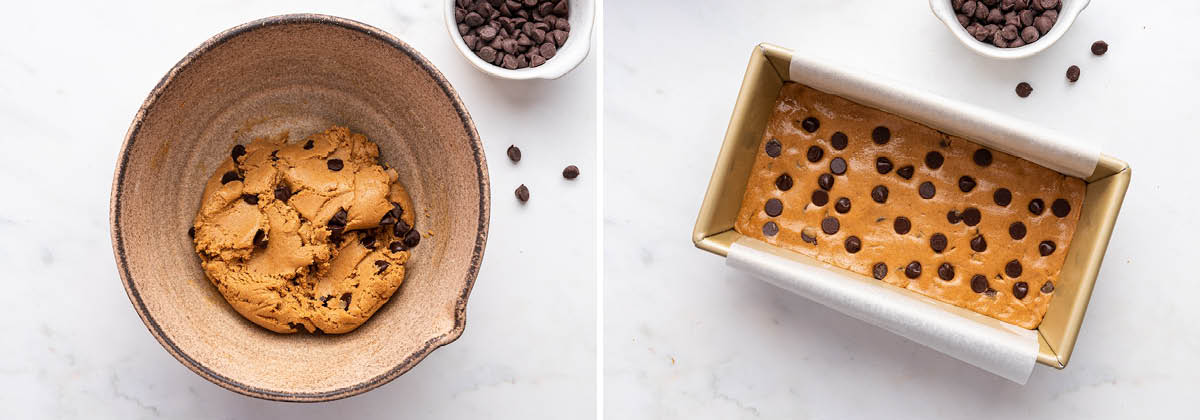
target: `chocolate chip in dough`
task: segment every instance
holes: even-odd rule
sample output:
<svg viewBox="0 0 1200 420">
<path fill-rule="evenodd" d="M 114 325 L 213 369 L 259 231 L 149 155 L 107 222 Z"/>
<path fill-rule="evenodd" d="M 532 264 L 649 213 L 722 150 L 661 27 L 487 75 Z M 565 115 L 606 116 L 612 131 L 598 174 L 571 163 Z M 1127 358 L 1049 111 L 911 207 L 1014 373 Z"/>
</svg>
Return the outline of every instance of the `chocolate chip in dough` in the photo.
<svg viewBox="0 0 1200 420">
<path fill-rule="evenodd" d="M 851 209 L 851 199 L 844 197 L 836 199 L 834 207 L 836 212 L 843 214 L 848 213 Z"/>
<path fill-rule="evenodd" d="M 280 184 L 275 188 L 274 192 L 275 199 L 282 202 L 287 202 L 292 194 L 289 187 L 285 184 Z"/>
<path fill-rule="evenodd" d="M 562 175 L 566 179 L 571 179 L 571 180 L 575 179 L 580 175 L 580 171 L 576 165 L 570 165 L 563 169 Z"/>
<path fill-rule="evenodd" d="M 1054 253 L 1056 249 L 1056 244 L 1052 241 L 1046 240 L 1048 241 L 1042 241 L 1039 245 L 1039 252 L 1041 256 L 1048 256 Z"/>
<path fill-rule="evenodd" d="M 1026 236 L 1027 232 L 1026 226 L 1020 221 L 1011 223 L 1008 229 L 1011 237 L 1015 240 L 1021 240 Z"/>
<path fill-rule="evenodd" d="M 915 173 L 915 168 L 911 165 L 907 165 L 897 169 L 896 173 L 901 177 L 907 180 L 911 179 Z"/>
<path fill-rule="evenodd" d="M 238 144 L 233 147 L 231 153 L 232 160 L 236 164 L 239 158 L 246 154 L 246 150 L 245 146 Z"/>
<path fill-rule="evenodd" d="M 878 280 L 883 280 L 886 276 L 888 272 L 888 269 L 885 263 L 877 263 L 873 265 L 872 271 L 873 277 Z"/>
<path fill-rule="evenodd" d="M 370 249 L 374 249 L 376 246 L 376 237 L 372 235 L 365 235 L 360 240 L 360 244 L 365 248 Z"/>
<path fill-rule="evenodd" d="M 1040 289 L 1040 290 L 1043 294 L 1047 294 L 1052 293 L 1055 289 L 1053 282 L 1048 280 L 1044 283 Z"/>
<path fill-rule="evenodd" d="M 971 249 L 976 252 L 982 252 L 986 251 L 987 247 L 987 243 L 985 238 L 981 235 L 977 235 L 977 236 L 971 239 L 970 244 Z"/>
<path fill-rule="evenodd" d="M 964 175 L 960 177 L 958 181 L 958 185 L 961 191 L 965 193 L 972 191 L 976 187 L 977 183 L 972 177 Z"/>
<path fill-rule="evenodd" d="M 907 217 L 900 216 L 895 219 L 893 225 L 894 231 L 898 234 L 904 235 L 911 231 L 911 222 Z"/>
<path fill-rule="evenodd" d="M 820 207 L 824 206 L 828 203 L 829 199 L 828 194 L 826 191 L 818 189 L 819 190 L 814 190 L 811 196 L 811 201 L 815 206 Z"/>
<path fill-rule="evenodd" d="M 510 160 L 515 163 L 521 161 L 522 154 L 520 149 L 514 145 L 510 145 L 506 152 Z"/>
<path fill-rule="evenodd" d="M 221 182 L 223 185 L 236 180 L 241 180 L 240 176 L 238 175 L 237 171 L 229 171 L 222 175 Z"/>
<path fill-rule="evenodd" d="M 387 261 L 383 260 L 376 260 L 374 263 L 377 268 L 377 274 L 380 274 L 384 272 L 390 265 L 391 264 Z"/>
<path fill-rule="evenodd" d="M 256 233 L 253 239 L 253 243 L 256 248 L 266 248 L 267 245 L 267 241 L 265 236 L 265 232 L 260 228 Z"/>
<path fill-rule="evenodd" d="M 1055 200 L 1051 205 L 1052 213 L 1056 216 L 1060 218 L 1064 218 L 1070 213 L 1071 207 L 1068 201 L 1060 198 Z"/>
<path fill-rule="evenodd" d="M 309 150 L 313 149 L 314 145 L 314 141 L 313 140 L 309 140 L 301 147 L 305 150 Z"/>
<path fill-rule="evenodd" d="M 400 220 L 400 218 L 403 213 L 403 209 L 396 203 L 391 203 L 393 208 L 387 212 L 385 214 L 381 219 L 379 224 L 382 226 L 387 226 L 396 224 Z"/>
<path fill-rule="evenodd" d="M 921 197 L 925 199 L 930 199 L 934 197 L 936 193 L 936 187 L 930 182 L 927 181 L 920 184 L 918 188 L 918 192 Z"/>
<path fill-rule="evenodd" d="M 982 275 L 977 274 L 972 277 L 970 284 L 971 289 L 976 293 L 983 293 L 988 290 L 989 287 L 987 278 Z"/>
<path fill-rule="evenodd" d="M 1018 96 L 1022 98 L 1028 97 L 1032 93 L 1033 89 L 1031 85 L 1026 82 L 1021 82 L 1016 85 L 1015 91 Z M 1028 30 L 1029 28 L 1025 28 Z"/>
<path fill-rule="evenodd" d="M 948 263 L 942 263 L 938 269 L 938 275 L 942 280 L 949 281 L 953 280 L 955 275 L 955 271 L 952 265 Z"/>
<path fill-rule="evenodd" d="M 971 207 L 961 212 L 961 217 L 963 222 L 968 226 L 973 227 L 977 225 L 981 222 L 981 212 L 977 208 Z"/>
<path fill-rule="evenodd" d="M 831 160 L 830 166 L 830 170 L 833 174 L 838 175 L 842 175 L 846 172 L 847 168 L 847 164 L 845 160 L 840 157 L 838 157 Z"/>
<path fill-rule="evenodd" d="M 908 278 L 912 279 L 916 279 L 920 276 L 922 271 L 922 267 L 920 263 L 916 261 L 913 261 L 908 264 L 905 269 L 905 274 Z"/>
<path fill-rule="evenodd" d="M 1066 72 L 1066 76 L 1068 80 L 1072 83 L 1077 82 L 1080 76 L 1080 68 L 1076 65 L 1071 65 Z"/>
<path fill-rule="evenodd" d="M 837 218 L 831 217 L 825 217 L 821 222 L 821 228 L 823 232 L 829 235 L 836 234 L 840 229 L 840 224 Z"/>
<path fill-rule="evenodd" d="M 188 236 L 192 238 L 195 238 L 195 232 L 196 234 L 195 227 L 193 226 L 188 228 Z"/>
<path fill-rule="evenodd" d="M 1025 282 L 1016 282 L 1013 286 L 1012 291 L 1013 295 L 1016 299 L 1020 300 L 1027 296 L 1028 290 L 1028 284 Z"/>
<path fill-rule="evenodd" d="M 930 238 L 929 244 L 932 250 L 936 253 L 941 253 L 945 250 L 948 245 L 948 239 L 944 234 L 940 233 L 934 233 Z"/>
<path fill-rule="evenodd" d="M 769 237 L 774 236 L 778 233 L 779 229 L 778 225 L 773 221 L 767 221 L 763 226 L 762 231 L 764 235 Z"/>
<path fill-rule="evenodd" d="M 872 200 L 878 203 L 882 204 L 886 203 L 889 194 L 889 190 L 885 186 L 881 185 L 877 185 L 872 189 L 871 194 Z"/>
<path fill-rule="evenodd" d="M 887 144 L 891 137 L 891 133 L 889 128 L 884 126 L 878 126 L 872 130 L 872 141 L 878 145 L 882 145 Z"/>
<path fill-rule="evenodd" d="M 514 192 L 516 197 L 522 202 L 526 202 L 530 199 L 530 194 L 528 188 L 522 183 Z"/>
<path fill-rule="evenodd" d="M 940 168 L 944 163 L 944 156 L 940 152 L 932 151 L 927 153 L 924 160 L 927 167 L 935 170 Z"/>
<path fill-rule="evenodd" d="M 993 196 L 994 202 L 998 205 L 1003 207 L 1007 207 L 1011 203 L 1012 199 L 1012 195 L 1011 191 L 1005 188 L 999 188 L 994 192 Z"/>
<path fill-rule="evenodd" d="M 401 241 L 395 241 L 390 243 L 388 248 L 390 252 L 395 253 L 397 253 L 406 249 Z"/>
<path fill-rule="evenodd" d="M 411 229 L 404 235 L 403 241 L 406 247 L 410 249 L 416 247 L 420 243 L 421 237 L 420 233 L 415 229 Z"/>
<path fill-rule="evenodd" d="M 813 117 L 807 117 L 801 122 L 801 126 L 806 132 L 812 133 L 818 130 L 820 125 L 819 120 Z"/>
<path fill-rule="evenodd" d="M 818 186 L 822 189 L 826 191 L 830 191 L 834 183 L 834 177 L 828 173 L 824 173 L 818 176 Z"/>
<path fill-rule="evenodd" d="M 1022 272 L 1022 266 L 1018 260 L 1012 260 L 1006 264 L 1005 268 L 1005 272 L 1008 277 L 1012 278 L 1016 278 L 1021 276 Z"/>
<path fill-rule="evenodd" d="M 844 246 L 847 252 L 852 254 L 856 253 L 860 251 L 862 246 L 861 240 L 855 236 L 849 236 L 844 242 Z"/>
<path fill-rule="evenodd" d="M 794 182 L 791 176 L 787 173 L 783 173 L 775 180 L 775 184 L 778 189 L 782 191 L 789 191 L 792 187 Z"/>
<path fill-rule="evenodd" d="M 818 146 L 813 145 L 808 149 L 806 154 L 808 161 L 813 162 L 817 162 L 821 160 L 824 153 L 823 149 Z"/>
<path fill-rule="evenodd" d="M 256 194 L 243 194 L 241 198 L 248 204 L 253 205 L 257 205 L 259 200 Z"/>
<path fill-rule="evenodd" d="M 766 142 L 765 147 L 765 151 L 768 156 L 774 158 L 780 155 L 782 150 L 782 146 L 780 142 L 776 139 L 772 138 Z"/>
<path fill-rule="evenodd" d="M 407 222 L 402 219 L 397 219 L 397 220 L 393 228 L 393 232 L 394 236 L 398 237 L 402 237 L 409 232 L 412 228 Z"/>
<path fill-rule="evenodd" d="M 776 198 L 771 198 L 766 201 L 764 208 L 764 210 L 768 216 L 773 217 L 779 216 L 783 210 L 783 205 L 782 201 Z"/>
<path fill-rule="evenodd" d="M 947 216 L 947 221 L 952 225 L 961 222 L 961 216 L 958 211 L 952 209 L 952 210 L 948 211 Z"/>
<path fill-rule="evenodd" d="M 329 170 L 336 172 L 342 170 L 344 167 L 344 162 L 340 159 L 331 159 L 327 161 L 327 166 Z"/>
<path fill-rule="evenodd" d="M 1108 50 L 1108 44 L 1103 40 L 1094 42 L 1091 46 L 1091 52 L 1097 56 L 1101 56 L 1105 54 Z"/>
<path fill-rule="evenodd" d="M 992 163 L 993 159 L 993 155 L 989 150 L 985 149 L 977 149 L 973 154 L 973 161 L 978 165 L 982 167 L 987 167 Z"/>
<path fill-rule="evenodd" d="M 842 150 L 846 148 L 848 144 L 848 136 L 840 131 L 834 133 L 830 138 L 831 145 L 833 149 L 838 150 Z"/>
<path fill-rule="evenodd" d="M 1039 198 L 1034 198 L 1036 199 L 1031 200 L 1028 206 L 1028 210 L 1035 215 L 1041 215 L 1045 209 L 1045 205 L 1043 200 Z"/>
<path fill-rule="evenodd" d="M 340 231 L 345 228 L 347 223 L 347 217 L 348 215 L 346 209 L 339 209 L 339 211 L 335 213 L 327 223 L 328 229 Z"/>
<path fill-rule="evenodd" d="M 893 168 L 893 163 L 888 158 L 884 157 L 878 157 L 876 160 L 876 168 L 879 174 L 886 174 L 890 172 Z"/>
</svg>

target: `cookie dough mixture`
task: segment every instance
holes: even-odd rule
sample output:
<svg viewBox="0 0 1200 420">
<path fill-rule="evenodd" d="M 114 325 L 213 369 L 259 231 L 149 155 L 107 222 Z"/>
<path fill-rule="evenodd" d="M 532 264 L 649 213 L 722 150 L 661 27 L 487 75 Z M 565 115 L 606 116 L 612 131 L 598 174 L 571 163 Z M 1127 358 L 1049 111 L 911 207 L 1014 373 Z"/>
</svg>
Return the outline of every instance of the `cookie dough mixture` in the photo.
<svg viewBox="0 0 1200 420">
<path fill-rule="evenodd" d="M 395 171 L 379 164 L 378 146 L 361 135 L 337 126 L 295 143 L 288 143 L 286 133 L 276 138 L 257 138 L 247 146 L 237 145 L 208 180 L 193 227 L 194 244 L 208 278 L 241 315 L 261 326 L 279 333 L 305 332 L 344 333 L 356 329 L 387 301 L 402 283 L 410 249 L 418 244 L 421 236 L 413 226 L 412 204 Z"/>
<path fill-rule="evenodd" d="M 1046 312 L 1079 218 L 1084 194 L 1084 182 L 1005 153 L 989 149 L 902 118 L 797 84 L 784 84 L 762 139 L 735 225 L 739 233 L 1028 329 L 1037 328 Z"/>
</svg>

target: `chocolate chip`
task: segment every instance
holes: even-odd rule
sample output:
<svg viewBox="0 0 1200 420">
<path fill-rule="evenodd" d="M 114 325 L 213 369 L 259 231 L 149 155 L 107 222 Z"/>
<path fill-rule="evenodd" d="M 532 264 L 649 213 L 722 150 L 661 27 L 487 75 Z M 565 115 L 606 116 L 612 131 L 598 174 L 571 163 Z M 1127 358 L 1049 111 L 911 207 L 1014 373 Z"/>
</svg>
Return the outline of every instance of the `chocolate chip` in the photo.
<svg viewBox="0 0 1200 420">
<path fill-rule="evenodd" d="M 806 117 L 801 123 L 801 127 L 806 131 L 810 133 L 814 132 L 818 129 L 820 125 L 819 120 L 813 117 Z"/>
<path fill-rule="evenodd" d="M 403 209 L 396 203 L 391 203 L 393 208 L 387 212 L 382 217 L 379 224 L 382 226 L 393 225 L 402 219 L 400 219 L 403 213 Z"/>
<path fill-rule="evenodd" d="M 989 287 L 987 278 L 982 275 L 977 274 L 972 277 L 970 284 L 971 290 L 977 293 L 983 293 L 988 290 Z"/>
<path fill-rule="evenodd" d="M 878 203 L 882 204 L 886 203 L 889 193 L 888 188 L 882 185 L 877 185 L 872 189 L 871 194 L 872 200 Z"/>
<path fill-rule="evenodd" d="M 978 165 L 984 167 L 988 166 L 992 163 L 993 159 L 992 153 L 986 149 L 977 149 L 973 155 L 973 161 Z"/>
<path fill-rule="evenodd" d="M 977 252 L 984 252 L 987 248 L 987 244 L 986 240 L 981 234 L 971 239 L 970 244 L 971 249 Z"/>
<path fill-rule="evenodd" d="M 821 222 L 821 228 L 823 232 L 829 235 L 836 234 L 840 229 L 840 224 L 837 218 L 831 217 L 825 217 Z"/>
<path fill-rule="evenodd" d="M 918 190 L 920 196 L 925 199 L 930 199 L 934 197 L 936 193 L 936 189 L 934 185 L 930 182 L 927 181 L 920 184 Z"/>
<path fill-rule="evenodd" d="M 778 233 L 779 229 L 777 224 L 773 221 L 767 221 L 763 226 L 762 231 L 765 236 L 774 236 Z"/>
<path fill-rule="evenodd" d="M 1018 96 L 1022 98 L 1028 97 L 1032 93 L 1033 89 L 1029 83 L 1025 82 L 1021 82 L 1016 85 L 1015 91 Z M 1033 28 L 1025 28 L 1028 30 Z"/>
<path fill-rule="evenodd" d="M 265 236 L 265 232 L 260 228 L 256 233 L 253 239 L 253 243 L 256 248 L 266 248 L 267 245 L 267 241 Z"/>
<path fill-rule="evenodd" d="M 231 153 L 232 159 L 236 165 L 238 158 L 246 154 L 246 150 L 245 146 L 238 144 L 233 147 Z"/>
<path fill-rule="evenodd" d="M 1045 205 L 1043 200 L 1039 198 L 1034 198 L 1036 199 L 1031 200 L 1028 206 L 1028 210 L 1035 215 L 1041 215 L 1045 209 Z"/>
<path fill-rule="evenodd" d="M 922 267 L 920 263 L 916 261 L 913 261 L 908 264 L 905 269 L 905 274 L 908 278 L 912 279 L 916 279 L 920 276 L 922 271 Z"/>
<path fill-rule="evenodd" d="M 189 227 L 188 232 L 188 236 L 192 238 L 195 238 L 195 233 L 196 233 L 194 225 L 193 227 Z"/>
<path fill-rule="evenodd" d="M 308 150 L 312 149 L 314 146 L 314 142 L 313 140 L 309 140 L 303 145 L 303 149 Z"/>
<path fill-rule="evenodd" d="M 911 224 L 910 220 L 902 216 L 898 216 L 894 221 L 893 225 L 894 231 L 898 234 L 904 235 L 911 231 Z"/>
<path fill-rule="evenodd" d="M 566 166 L 562 172 L 562 176 L 567 179 L 576 179 L 580 174 L 578 167 L 574 165 Z"/>
<path fill-rule="evenodd" d="M 932 250 L 936 253 L 942 253 L 946 248 L 948 244 L 948 239 L 944 234 L 938 233 L 934 233 L 930 238 L 929 243 Z"/>
<path fill-rule="evenodd" d="M 817 162 L 821 160 L 823 156 L 824 152 L 819 146 L 811 146 L 807 151 L 807 159 L 811 162 Z"/>
<path fill-rule="evenodd" d="M 280 184 L 275 188 L 274 192 L 274 196 L 276 200 L 283 202 L 287 202 L 291 195 L 291 192 L 289 188 L 286 184 Z"/>
<path fill-rule="evenodd" d="M 221 184 L 226 184 L 233 181 L 238 180 L 242 180 L 236 171 L 230 171 L 223 174 L 221 180 Z"/>
<path fill-rule="evenodd" d="M 912 178 L 915 172 L 915 168 L 911 165 L 907 165 L 897 169 L 896 173 L 901 177 L 907 180 Z"/>
<path fill-rule="evenodd" d="M 834 133 L 831 137 L 830 140 L 832 148 L 836 150 L 842 150 L 846 148 L 848 144 L 848 139 L 847 135 L 839 131 Z"/>
<path fill-rule="evenodd" d="M 994 202 L 998 205 L 1003 207 L 1007 207 L 1011 203 L 1012 197 L 1011 191 L 1005 188 L 999 188 L 994 192 L 993 196 Z"/>
<path fill-rule="evenodd" d="M 417 246 L 420 242 L 421 236 L 416 229 L 410 229 L 405 235 L 403 239 L 404 245 L 408 248 L 413 248 Z"/>
<path fill-rule="evenodd" d="M 1072 83 L 1077 82 L 1080 76 L 1080 68 L 1076 65 L 1071 65 L 1066 72 L 1066 76 L 1068 80 Z"/>
<path fill-rule="evenodd" d="M 1006 264 L 1005 268 L 1005 272 L 1009 278 L 1015 278 L 1019 277 L 1022 273 L 1022 266 L 1018 260 L 1012 260 Z"/>
<path fill-rule="evenodd" d="M 365 248 L 370 249 L 374 249 L 376 246 L 376 240 L 375 236 L 371 235 L 365 235 L 360 240 L 360 244 Z"/>
<path fill-rule="evenodd" d="M 782 191 L 787 191 L 791 189 L 793 185 L 793 180 L 791 176 L 787 173 L 783 173 L 775 180 L 775 184 L 778 189 Z"/>
<path fill-rule="evenodd" d="M 957 211 L 952 209 L 947 214 L 947 219 L 948 223 L 952 224 L 958 224 L 961 220 L 961 215 Z"/>
<path fill-rule="evenodd" d="M 1095 55 L 1100 56 L 1105 54 L 1108 50 L 1108 44 L 1104 41 L 1097 41 L 1092 44 L 1091 48 L 1091 52 Z"/>
<path fill-rule="evenodd" d="M 259 200 L 256 194 L 243 194 L 241 198 L 248 204 L 253 205 L 257 205 L 257 204 Z"/>
<path fill-rule="evenodd" d="M 351 293 L 343 293 L 340 298 L 343 303 L 343 309 L 348 312 L 350 308 L 351 297 Z M 382 273 L 386 266 L 380 268 L 379 273 Z M 385 261 L 376 261 L 376 266 L 380 262 L 387 262 Z"/>
<path fill-rule="evenodd" d="M 393 227 L 393 235 L 397 237 L 402 237 L 409 232 L 412 228 L 407 222 L 402 219 L 398 219 Z"/>
<path fill-rule="evenodd" d="M 771 198 L 766 201 L 764 208 L 765 211 L 768 216 L 773 217 L 779 216 L 783 210 L 783 205 L 782 201 L 776 198 Z"/>
<path fill-rule="evenodd" d="M 838 175 L 842 175 L 846 172 L 847 168 L 847 164 L 845 160 L 839 157 L 838 157 L 831 160 L 830 166 L 830 170 L 833 174 Z"/>
<path fill-rule="evenodd" d="M 1013 286 L 1012 291 L 1014 297 L 1020 300 L 1027 296 L 1028 290 L 1028 284 L 1025 282 L 1016 282 Z"/>
<path fill-rule="evenodd" d="M 873 265 L 872 272 L 874 279 L 881 280 L 885 278 L 888 272 L 888 269 L 885 263 L 877 263 Z"/>
<path fill-rule="evenodd" d="M 876 161 L 876 168 L 879 174 L 886 174 L 890 172 L 893 168 L 893 164 L 888 158 L 884 157 L 878 157 Z"/>
<path fill-rule="evenodd" d="M 959 179 L 958 184 L 961 191 L 965 193 L 973 190 L 976 185 L 976 181 L 972 177 L 963 175 Z"/>
<path fill-rule="evenodd" d="M 389 247 L 390 252 L 395 253 L 397 253 L 406 249 L 401 241 L 395 241 L 390 243 L 388 249 Z"/>
<path fill-rule="evenodd" d="M 878 126 L 872 130 L 872 140 L 878 145 L 884 145 L 889 141 L 891 137 L 891 133 L 889 128 L 884 126 Z"/>
<path fill-rule="evenodd" d="M 818 176 L 818 186 L 823 189 L 827 191 L 831 190 L 835 180 L 832 174 L 824 173 Z"/>
<path fill-rule="evenodd" d="M 828 194 L 826 191 L 818 189 L 819 190 L 814 190 L 811 196 L 811 201 L 816 207 L 821 207 L 827 204 L 829 200 Z"/>
<path fill-rule="evenodd" d="M 522 202 L 526 202 L 530 199 L 530 194 L 528 188 L 522 183 L 514 192 L 516 197 Z"/>
<path fill-rule="evenodd" d="M 1039 252 L 1041 256 L 1048 256 L 1054 253 L 1056 246 L 1054 242 L 1048 240 L 1046 241 L 1042 241 L 1039 245 Z"/>
<path fill-rule="evenodd" d="M 327 166 L 329 170 L 337 172 L 343 169 L 344 165 L 342 159 L 331 159 L 327 161 Z"/>
<path fill-rule="evenodd" d="M 1054 201 L 1051 206 L 1052 213 L 1056 216 L 1060 218 L 1066 217 L 1070 213 L 1071 207 L 1068 201 L 1060 198 Z"/>
<path fill-rule="evenodd" d="M 804 228 L 801 232 L 801 238 L 803 242 L 809 243 L 816 246 L 818 242 L 815 236 L 815 232 L 810 228 Z"/>
<path fill-rule="evenodd" d="M 836 212 L 843 214 L 848 213 L 851 209 L 851 199 L 844 197 L 836 199 L 834 207 Z"/>
<path fill-rule="evenodd" d="M 779 156 L 782 150 L 782 146 L 780 142 L 773 138 L 768 140 L 765 146 L 765 151 L 767 155 L 774 158 Z"/>
<path fill-rule="evenodd" d="M 1043 294 L 1047 294 L 1052 293 L 1055 289 L 1053 282 L 1048 280 L 1044 283 L 1040 289 L 1040 290 Z"/>
<path fill-rule="evenodd" d="M 522 156 L 520 149 L 514 145 L 510 145 L 506 152 L 510 160 L 515 163 L 520 161 Z"/>
<path fill-rule="evenodd" d="M 981 212 L 977 208 L 971 207 L 961 212 L 961 218 L 964 223 L 968 226 L 972 227 L 978 225 L 981 221 Z"/>
<path fill-rule="evenodd" d="M 953 280 L 955 275 L 955 271 L 952 265 L 948 263 L 942 263 L 938 269 L 938 275 L 942 280 L 949 281 Z"/>
<path fill-rule="evenodd" d="M 391 264 L 387 261 L 383 260 L 376 260 L 374 263 L 375 265 L 378 269 L 376 274 L 380 274 L 384 272 L 390 265 Z"/>
<path fill-rule="evenodd" d="M 856 253 L 860 251 L 862 246 L 861 240 L 855 236 L 849 236 L 844 242 L 844 246 L 847 252 L 852 254 Z"/>
<path fill-rule="evenodd" d="M 341 230 L 345 228 L 347 223 L 347 217 L 348 215 L 346 209 L 339 209 L 331 218 L 327 223 L 328 228 L 332 230 Z"/>
<path fill-rule="evenodd" d="M 1021 222 L 1017 221 L 1010 224 L 1009 229 L 1010 236 L 1015 240 L 1021 240 L 1026 236 L 1027 232 L 1026 226 Z"/>
<path fill-rule="evenodd" d="M 940 152 L 932 151 L 927 153 L 925 157 L 925 165 L 931 169 L 939 169 L 944 163 L 944 156 Z"/>
</svg>

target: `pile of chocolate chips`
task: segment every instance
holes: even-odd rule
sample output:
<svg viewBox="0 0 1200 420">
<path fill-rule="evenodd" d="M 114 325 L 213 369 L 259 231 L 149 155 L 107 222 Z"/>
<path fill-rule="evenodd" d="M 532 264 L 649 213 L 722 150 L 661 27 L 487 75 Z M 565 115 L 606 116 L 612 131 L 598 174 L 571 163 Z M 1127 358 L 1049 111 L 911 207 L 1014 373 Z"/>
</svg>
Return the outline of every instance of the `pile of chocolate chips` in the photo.
<svg viewBox="0 0 1200 420">
<path fill-rule="evenodd" d="M 570 29 L 568 18 L 569 7 L 567 0 L 456 0 L 455 17 L 459 32 L 467 46 L 486 62 L 508 69 L 516 69 L 540 66 L 556 55 L 558 49 L 566 43 Z"/>
<path fill-rule="evenodd" d="M 975 39 L 1002 48 L 1016 48 L 1035 42 L 1050 30 L 1056 22 L 1061 8 L 1061 0 L 951 0 L 951 4 L 956 13 L 958 21 Z"/>
</svg>

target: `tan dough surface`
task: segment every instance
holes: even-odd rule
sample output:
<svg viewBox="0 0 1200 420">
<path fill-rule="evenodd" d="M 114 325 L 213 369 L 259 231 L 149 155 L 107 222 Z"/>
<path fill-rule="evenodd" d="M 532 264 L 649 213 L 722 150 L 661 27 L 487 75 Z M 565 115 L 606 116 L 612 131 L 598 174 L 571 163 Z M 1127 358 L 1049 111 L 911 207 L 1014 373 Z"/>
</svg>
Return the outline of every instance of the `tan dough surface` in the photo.
<svg viewBox="0 0 1200 420">
<path fill-rule="evenodd" d="M 870 277 L 877 262 L 886 264 L 886 282 L 1029 329 L 1038 327 L 1054 294 L 1041 291 L 1045 283 L 1057 281 L 1078 220 L 1084 195 L 1084 182 L 999 151 L 991 150 L 992 164 L 980 167 L 972 156 L 981 146 L 902 118 L 794 83 L 784 84 L 758 150 L 735 226 L 737 232 Z M 821 174 L 830 172 L 831 159 L 839 157 L 848 163 L 844 175 L 835 175 L 827 204 L 817 207 L 811 200 Z M 960 213 L 969 208 L 979 209 L 981 222 L 972 227 L 961 221 L 952 224 L 946 214 L 953 210 Z M 890 140 L 881 146 L 873 141 L 872 132 L 878 125 L 890 128 Z M 925 165 L 925 155 L 934 150 L 944 155 L 944 164 L 936 170 Z M 770 198 L 781 199 L 784 208 L 779 216 L 769 217 L 764 208 Z M 1071 209 L 1065 217 L 1057 217 L 1050 208 L 1056 199 L 1066 199 Z M 1012 198 L 1008 206 L 1000 206 L 992 196 L 998 188 L 1010 189 Z M 934 252 L 929 239 L 936 233 L 944 234 L 948 244 L 942 253 Z M 841 150 L 832 149 L 830 138 L 837 131 L 848 136 L 848 146 Z M 823 232 L 821 222 L 829 216 L 837 219 L 841 227 L 834 235 Z M 988 289 L 980 294 L 972 290 L 971 280 L 976 274 L 986 276 Z M 927 180 L 937 188 L 934 196 L 928 200 L 918 195 L 918 186 Z M 895 219 L 902 216 L 911 220 L 911 231 L 902 235 L 894 230 Z M 880 184 L 888 189 L 888 197 L 882 205 L 873 200 L 870 192 Z M 1013 222 L 1022 222 L 1028 233 L 1021 239 L 1014 239 L 1008 230 Z M 777 178 L 785 172 L 793 178 L 793 186 L 785 192 L 775 185 Z M 890 158 L 894 168 L 885 175 L 876 170 L 876 158 Z M 922 265 L 921 275 L 912 280 L 905 273 L 905 267 L 914 260 Z M 783 144 L 780 156 L 770 157 L 765 146 L 772 138 Z M 1045 210 L 1038 216 L 1029 211 L 1029 202 L 1037 197 L 1045 201 Z M 813 134 L 801 128 L 802 119 L 816 117 L 820 126 Z M 861 239 L 861 251 L 849 253 L 844 242 L 852 235 Z M 1006 274 L 1006 264 L 1018 260 L 1023 270 L 1016 279 Z M 960 176 L 971 176 L 977 184 L 969 193 L 959 188 Z M 1028 284 L 1028 293 L 1022 300 L 1014 297 L 1013 287 L 1018 281 Z M 835 202 L 843 196 L 851 201 L 850 211 L 844 214 L 835 211 Z M 949 282 L 939 277 L 938 268 L 948 262 L 955 273 Z M 824 154 L 815 164 L 807 158 L 807 150 L 815 144 Z M 973 250 L 969 242 L 978 235 L 988 242 L 983 252 Z M 1038 246 L 1043 241 L 1053 241 L 1057 249 L 1043 257 Z M 896 170 L 910 164 L 916 169 L 911 179 L 900 177 Z M 774 237 L 764 234 L 764 224 L 774 221 L 779 231 Z M 802 240 L 802 232 L 817 242 Z"/>
<path fill-rule="evenodd" d="M 397 173 L 378 164 L 378 147 L 364 136 L 337 126 L 298 142 L 288 143 L 286 133 L 276 138 L 257 138 L 244 148 L 246 153 L 234 161 L 232 154 L 225 159 L 206 183 L 200 209 L 194 221 L 195 247 L 207 276 L 233 308 L 252 322 L 276 332 L 318 331 L 343 334 L 358 327 L 386 302 L 402 283 L 409 253 L 406 248 L 391 252 L 389 245 L 403 240 L 396 237 L 391 225 L 381 226 L 381 219 L 398 204 L 403 211 L 400 218 L 410 227 L 414 217 L 410 198 L 397 181 Z M 346 210 L 346 227 L 338 241 L 328 222 L 341 210 Z M 286 201 L 276 198 L 279 186 L 291 192 Z M 329 160 L 340 159 L 344 166 L 336 172 L 330 168 Z M 363 242 L 364 237 L 374 237 L 373 248 Z M 244 199 L 243 195 L 258 197 L 255 205 Z M 238 178 L 231 180 L 226 174 L 231 172 Z"/>
</svg>

